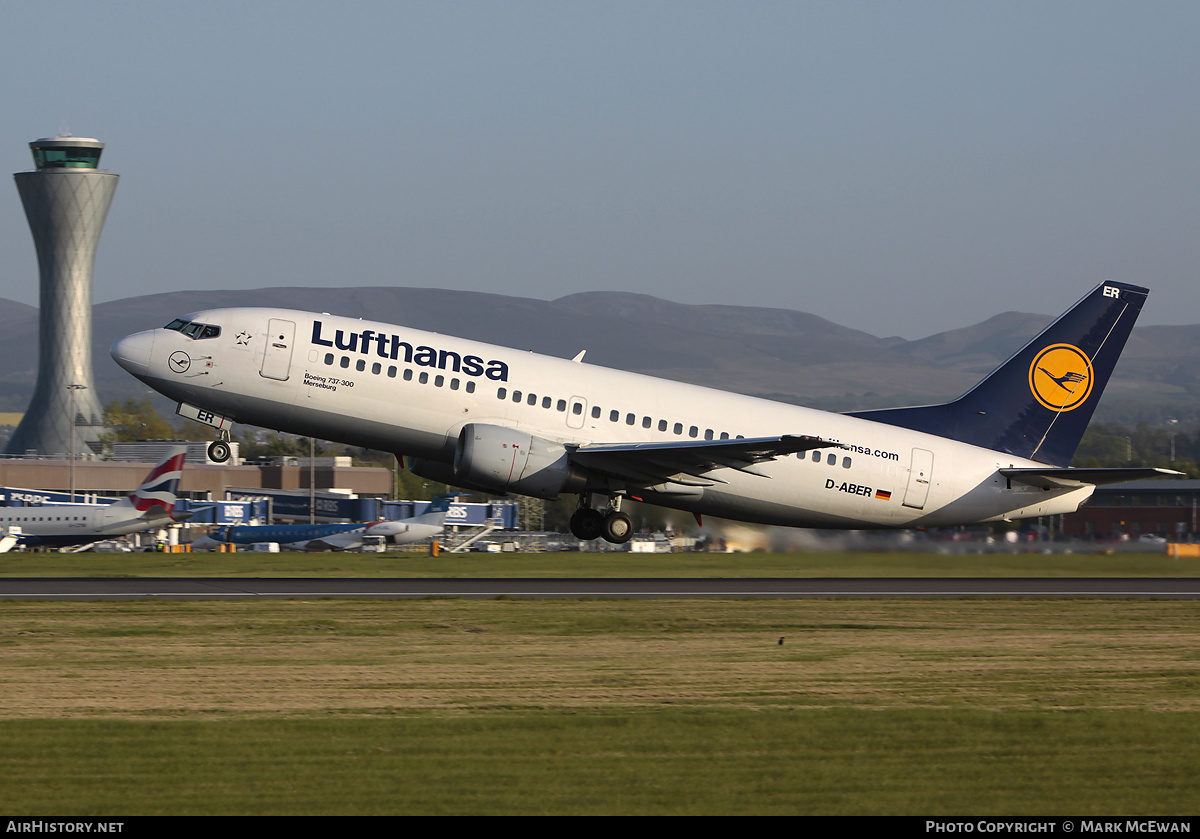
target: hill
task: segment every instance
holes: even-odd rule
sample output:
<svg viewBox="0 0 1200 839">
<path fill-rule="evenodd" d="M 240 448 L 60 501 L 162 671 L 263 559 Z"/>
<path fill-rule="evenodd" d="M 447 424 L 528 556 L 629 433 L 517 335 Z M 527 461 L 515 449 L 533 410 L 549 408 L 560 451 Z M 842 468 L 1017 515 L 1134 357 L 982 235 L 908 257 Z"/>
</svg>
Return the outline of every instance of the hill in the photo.
<svg viewBox="0 0 1200 839">
<path fill-rule="evenodd" d="M 404 325 L 568 358 L 586 349 L 588 362 L 704 385 L 838 410 L 939 401 L 959 395 L 1048 324 L 1048 315 L 1007 312 L 976 325 L 910 341 L 894 337 L 879 338 L 800 311 L 752 307 L 683 304 L 624 292 L 589 292 L 549 301 L 439 289 L 369 287 L 338 289 L 282 288 L 169 292 L 98 304 L 93 309 L 95 377 L 102 402 L 146 391 L 112 362 L 106 348 L 119 338 L 195 310 L 229 306 L 260 306 L 322 311 Z M 1114 419 L 1144 419 L 1112 416 L 1113 411 L 1145 410 L 1149 405 L 1178 417 L 1200 414 L 1200 326 L 1136 328 L 1101 407 Z M 0 352 L 11 362 L 0 378 L 0 410 L 24 410 L 36 378 L 37 309 L 5 300 L 0 312 Z"/>
</svg>

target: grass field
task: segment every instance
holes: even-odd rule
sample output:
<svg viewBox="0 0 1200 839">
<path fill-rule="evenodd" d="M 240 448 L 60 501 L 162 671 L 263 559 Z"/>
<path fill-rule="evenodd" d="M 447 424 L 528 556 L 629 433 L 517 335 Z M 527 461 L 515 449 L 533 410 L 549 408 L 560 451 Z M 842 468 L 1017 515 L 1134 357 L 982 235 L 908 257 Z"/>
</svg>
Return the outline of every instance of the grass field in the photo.
<svg viewBox="0 0 1200 839">
<path fill-rule="evenodd" d="M 1199 811 L 1200 608 L 1186 601 L 905 600 L 686 601 L 434 600 L 420 601 L 6 602 L 0 612 L 0 809 L 11 815 L 264 814 L 650 814 L 1187 815 Z"/>
</svg>

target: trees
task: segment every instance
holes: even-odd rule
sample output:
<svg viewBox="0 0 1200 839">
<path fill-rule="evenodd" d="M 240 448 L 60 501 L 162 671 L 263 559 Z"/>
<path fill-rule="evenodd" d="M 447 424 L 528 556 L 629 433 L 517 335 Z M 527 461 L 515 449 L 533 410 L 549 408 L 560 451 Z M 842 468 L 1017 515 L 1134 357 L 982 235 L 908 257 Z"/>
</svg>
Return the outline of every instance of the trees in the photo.
<svg viewBox="0 0 1200 839">
<path fill-rule="evenodd" d="M 150 397 L 128 397 L 124 401 L 114 400 L 104 407 L 104 419 L 106 430 L 101 436 L 101 440 L 107 447 L 117 442 L 131 442 L 150 439 L 169 439 L 175 437 L 175 432 L 171 425 L 158 414 Z"/>
</svg>

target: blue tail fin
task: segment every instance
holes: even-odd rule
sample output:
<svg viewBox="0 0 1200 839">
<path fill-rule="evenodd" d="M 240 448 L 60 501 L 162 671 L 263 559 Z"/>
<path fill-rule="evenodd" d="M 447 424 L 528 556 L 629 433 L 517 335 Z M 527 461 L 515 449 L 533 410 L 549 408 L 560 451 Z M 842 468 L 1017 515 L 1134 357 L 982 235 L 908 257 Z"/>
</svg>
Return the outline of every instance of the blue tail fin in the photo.
<svg viewBox="0 0 1200 839">
<path fill-rule="evenodd" d="M 1097 287 L 975 387 L 957 400 L 940 405 L 855 412 L 852 416 L 937 435 L 1057 466 L 1069 465 L 1148 294 L 1147 288 L 1107 281 Z"/>
<path fill-rule="evenodd" d="M 416 517 L 416 521 L 421 524 L 443 525 L 451 504 L 461 493 L 445 493 L 435 495 L 432 499 L 430 504 L 421 515 Z"/>
</svg>

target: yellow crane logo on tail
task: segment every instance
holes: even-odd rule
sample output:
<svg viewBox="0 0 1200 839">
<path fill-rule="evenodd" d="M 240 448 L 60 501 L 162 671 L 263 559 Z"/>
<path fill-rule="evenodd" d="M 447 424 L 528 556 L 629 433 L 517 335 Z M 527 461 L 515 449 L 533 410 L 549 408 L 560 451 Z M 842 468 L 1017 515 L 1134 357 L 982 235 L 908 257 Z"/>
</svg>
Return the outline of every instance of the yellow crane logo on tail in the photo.
<svg viewBox="0 0 1200 839">
<path fill-rule="evenodd" d="M 1030 366 L 1028 377 L 1030 390 L 1041 405 L 1052 411 L 1060 412 L 1073 410 L 1085 402 L 1091 393 L 1093 382 L 1092 360 L 1081 349 L 1069 344 L 1057 344 L 1045 348 L 1036 355 Z"/>
</svg>

